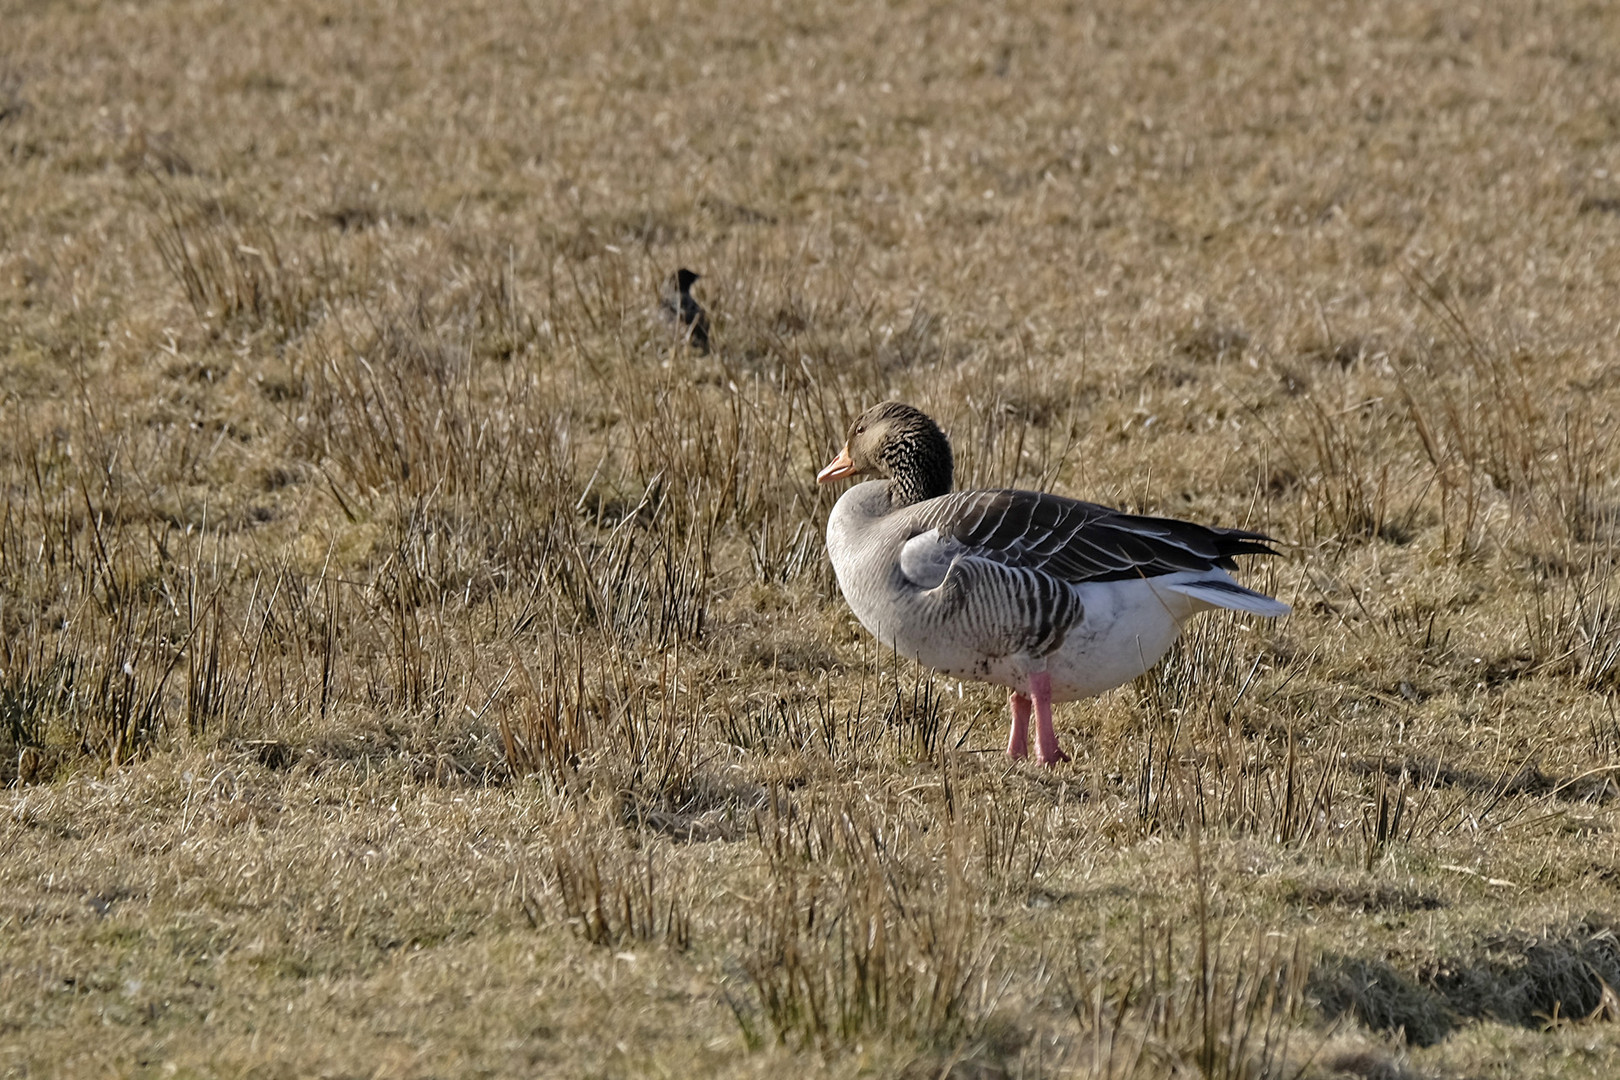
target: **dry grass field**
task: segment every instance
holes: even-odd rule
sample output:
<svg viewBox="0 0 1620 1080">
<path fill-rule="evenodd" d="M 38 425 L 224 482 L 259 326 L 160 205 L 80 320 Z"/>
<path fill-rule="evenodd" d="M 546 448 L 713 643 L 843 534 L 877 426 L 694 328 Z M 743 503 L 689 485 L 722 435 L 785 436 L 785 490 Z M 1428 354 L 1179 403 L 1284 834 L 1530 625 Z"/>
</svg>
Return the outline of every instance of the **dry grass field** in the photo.
<svg viewBox="0 0 1620 1080">
<path fill-rule="evenodd" d="M 1620 1076 L 1620 7 L 1595 0 L 1461 5 L 1433 0 L 1016 4 L 675 3 L 25 4 L 0 8 L 0 1076 L 489 1076 L 1451 1078 Z M 813 483 L 855 413 L 886 396 L 923 406 L 952 434 L 963 484 L 1024 486 L 1277 535 L 1286 552 L 1240 575 L 1295 605 L 1280 622 L 1205 615 L 1157 672 L 1058 716 L 1072 762 L 1047 771 L 1006 760 L 1003 695 L 930 675 L 877 649 L 837 595 L 821 533 L 836 492 Z M 700 270 L 715 350 L 682 349 L 654 316 L 660 281 L 679 265 Z"/>
</svg>

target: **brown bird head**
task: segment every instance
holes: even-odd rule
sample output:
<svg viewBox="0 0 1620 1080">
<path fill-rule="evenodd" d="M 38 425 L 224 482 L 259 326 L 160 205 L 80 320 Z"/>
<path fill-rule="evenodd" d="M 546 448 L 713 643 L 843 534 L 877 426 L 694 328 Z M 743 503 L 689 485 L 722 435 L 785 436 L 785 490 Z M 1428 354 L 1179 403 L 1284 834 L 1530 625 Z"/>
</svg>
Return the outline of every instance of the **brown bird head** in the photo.
<svg viewBox="0 0 1620 1080">
<path fill-rule="evenodd" d="M 953 461 L 949 441 L 933 420 L 911 405 L 890 401 L 868 408 L 851 426 L 845 443 L 836 458 L 817 475 L 818 484 L 869 473 L 890 480 L 891 497 L 896 505 L 906 505 L 948 493 L 953 481 Z"/>
</svg>

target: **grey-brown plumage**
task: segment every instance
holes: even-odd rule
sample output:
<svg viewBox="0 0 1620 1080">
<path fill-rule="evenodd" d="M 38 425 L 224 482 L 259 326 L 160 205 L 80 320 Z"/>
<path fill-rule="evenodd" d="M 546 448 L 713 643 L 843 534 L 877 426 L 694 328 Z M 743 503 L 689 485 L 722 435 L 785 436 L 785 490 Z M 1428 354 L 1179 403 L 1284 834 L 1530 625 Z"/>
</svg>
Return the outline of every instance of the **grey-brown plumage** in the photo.
<svg viewBox="0 0 1620 1080">
<path fill-rule="evenodd" d="M 676 327 L 683 338 L 702 353 L 709 352 L 709 319 L 703 308 L 691 295 L 690 288 L 702 276 L 686 268 L 681 268 L 664 282 L 660 297 L 660 313 L 666 322 Z"/>
<path fill-rule="evenodd" d="M 886 401 L 871 408 L 852 424 L 846 448 L 852 469 L 839 476 L 870 471 L 889 478 L 890 504 L 896 511 L 922 503 L 909 519 L 996 561 L 1043 571 L 1071 584 L 1151 577 L 1179 572 L 1236 568 L 1232 557 L 1245 554 L 1275 555 L 1268 536 L 1244 530 L 1201 525 L 1183 520 L 1130 514 L 1101 505 L 1034 491 L 991 489 L 952 493 L 954 464 L 949 442 L 933 420 L 912 406 Z"/>
<path fill-rule="evenodd" d="M 948 674 L 1006 685 L 1012 692 L 1011 756 L 1025 757 L 1031 706 L 1038 716 L 1037 762 L 1064 760 L 1051 725 L 1051 703 L 1100 693 L 1142 674 L 1174 643 L 1184 619 L 1215 606 L 1271 617 L 1287 613 L 1288 605 L 1238 584 L 1229 574 L 1239 554 L 1275 554 L 1259 533 L 1139 515 L 1045 493 L 1005 489 L 952 492 L 953 464 L 949 441 L 929 417 L 910 406 L 888 401 L 868 410 L 852 425 L 844 449 L 817 477 L 821 483 L 865 473 L 880 477 L 847 490 L 828 519 L 828 548 L 842 592 L 861 623 L 887 646 Z"/>
</svg>

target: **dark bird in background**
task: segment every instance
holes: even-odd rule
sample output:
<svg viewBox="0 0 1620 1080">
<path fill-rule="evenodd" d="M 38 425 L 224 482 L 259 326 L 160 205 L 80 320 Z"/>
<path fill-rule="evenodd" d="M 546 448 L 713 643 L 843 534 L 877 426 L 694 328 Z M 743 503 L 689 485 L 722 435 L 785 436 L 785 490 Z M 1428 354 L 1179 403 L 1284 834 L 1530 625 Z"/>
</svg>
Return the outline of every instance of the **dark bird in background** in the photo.
<svg viewBox="0 0 1620 1080">
<path fill-rule="evenodd" d="M 702 353 L 709 353 L 709 322 L 706 312 L 690 294 L 691 285 L 700 279 L 700 275 L 682 267 L 665 281 L 660 294 L 660 312 L 665 322 L 676 326 L 681 336 Z"/>
</svg>

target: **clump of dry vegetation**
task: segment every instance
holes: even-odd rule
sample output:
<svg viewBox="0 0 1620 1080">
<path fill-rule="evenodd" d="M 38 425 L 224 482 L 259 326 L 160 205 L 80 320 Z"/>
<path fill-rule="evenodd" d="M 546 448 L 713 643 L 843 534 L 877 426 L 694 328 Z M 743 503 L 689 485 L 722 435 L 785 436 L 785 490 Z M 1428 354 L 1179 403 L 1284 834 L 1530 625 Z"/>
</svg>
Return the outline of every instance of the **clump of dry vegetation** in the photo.
<svg viewBox="0 0 1620 1080">
<path fill-rule="evenodd" d="M 0 1072 L 215 1074 L 1248 1077 L 1605 1076 L 1617 1067 L 1620 761 L 1620 417 L 1619 14 L 1602 5 L 1284 4 L 704 9 L 632 1 L 542 13 L 503 3 L 425 8 L 45 7 L 8 14 L 0 82 L 0 888 Z M 1046 772 L 1007 764 L 1000 695 L 896 663 L 852 624 L 821 551 L 830 493 L 812 482 L 854 413 L 884 396 L 911 399 L 945 423 L 966 483 L 1028 486 L 1276 534 L 1290 557 L 1245 571 L 1296 609 L 1275 626 L 1208 616 L 1136 686 L 1061 712 L 1074 762 Z M 714 350 L 686 350 L 655 317 L 658 285 L 678 265 L 700 269 Z"/>
</svg>

